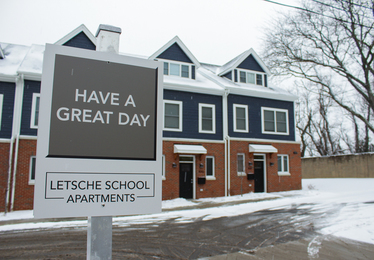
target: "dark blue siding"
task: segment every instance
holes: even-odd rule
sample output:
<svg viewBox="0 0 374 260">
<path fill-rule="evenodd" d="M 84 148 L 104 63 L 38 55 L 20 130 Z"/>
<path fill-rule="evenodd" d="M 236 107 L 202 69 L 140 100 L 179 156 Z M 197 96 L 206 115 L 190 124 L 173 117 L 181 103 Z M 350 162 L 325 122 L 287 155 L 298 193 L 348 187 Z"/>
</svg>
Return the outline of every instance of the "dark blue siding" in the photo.
<svg viewBox="0 0 374 260">
<path fill-rule="evenodd" d="M 15 88 L 15 83 L 1 82 L 0 83 L 0 94 L 3 94 L 3 99 L 2 116 L 1 123 L 0 138 L 11 138 L 12 131 L 13 115 L 14 110 Z"/>
<path fill-rule="evenodd" d="M 183 132 L 163 131 L 163 136 L 166 137 L 187 138 L 198 139 L 223 140 L 222 123 L 222 97 L 220 96 L 202 94 L 186 92 L 175 91 L 169 90 L 164 90 L 164 100 L 174 100 L 183 102 Z M 211 134 L 199 133 L 199 103 L 214 104 L 216 109 L 216 134 Z"/>
<path fill-rule="evenodd" d="M 269 99 L 250 97 L 241 96 L 237 95 L 228 95 L 228 128 L 230 137 L 245 138 L 255 138 L 264 139 L 295 141 L 294 122 L 294 109 L 293 102 L 275 100 Z M 287 109 L 289 118 L 289 135 L 282 135 L 262 134 L 261 107 L 265 107 L 283 109 Z M 239 104 L 248 105 L 248 109 L 249 133 L 239 133 L 233 131 L 233 104 Z"/>
<path fill-rule="evenodd" d="M 252 70 L 254 71 L 265 72 L 254 58 L 252 55 L 249 55 L 238 67 L 238 68 Z"/>
<path fill-rule="evenodd" d="M 33 81 L 25 80 L 24 85 L 23 107 L 22 107 L 21 128 L 21 135 L 27 135 L 36 136 L 37 134 L 37 129 L 31 129 L 30 126 L 31 115 L 32 105 L 32 99 L 33 93 L 40 93 L 40 86 L 42 84 L 38 81 Z"/>
<path fill-rule="evenodd" d="M 172 45 L 166 50 L 157 57 L 157 58 L 164 59 L 173 60 L 182 62 L 193 63 L 190 59 L 184 52 L 177 43 L 175 43 Z"/>
<path fill-rule="evenodd" d="M 94 43 L 92 43 L 90 39 L 82 32 L 80 33 L 68 41 L 64 44 L 62 45 L 67 46 L 80 48 L 92 50 L 96 50 L 96 47 Z"/>
<path fill-rule="evenodd" d="M 222 76 L 227 78 L 231 80 L 232 80 L 232 71 L 229 72 Z"/>
</svg>

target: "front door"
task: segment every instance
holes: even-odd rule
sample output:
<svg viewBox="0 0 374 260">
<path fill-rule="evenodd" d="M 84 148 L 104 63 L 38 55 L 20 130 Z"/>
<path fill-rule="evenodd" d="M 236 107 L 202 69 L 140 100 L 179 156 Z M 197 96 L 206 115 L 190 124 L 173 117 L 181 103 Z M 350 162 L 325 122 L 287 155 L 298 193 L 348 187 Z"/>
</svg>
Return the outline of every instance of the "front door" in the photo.
<svg viewBox="0 0 374 260">
<path fill-rule="evenodd" d="M 254 166 L 254 178 L 255 192 L 264 192 L 265 190 L 264 171 L 264 162 L 265 164 L 264 158 L 265 160 L 264 155 L 255 155 Z"/>
<path fill-rule="evenodd" d="M 193 197 L 193 164 L 191 163 L 180 163 L 179 165 L 180 169 L 179 188 L 179 197 L 188 199 L 192 199 Z"/>
</svg>

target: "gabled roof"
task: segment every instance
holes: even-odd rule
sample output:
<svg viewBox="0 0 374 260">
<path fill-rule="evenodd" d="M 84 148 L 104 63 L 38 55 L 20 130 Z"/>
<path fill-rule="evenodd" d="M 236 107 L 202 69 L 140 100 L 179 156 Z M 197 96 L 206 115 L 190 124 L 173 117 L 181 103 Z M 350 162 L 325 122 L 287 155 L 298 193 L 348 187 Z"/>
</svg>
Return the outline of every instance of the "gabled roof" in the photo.
<svg viewBox="0 0 374 260">
<path fill-rule="evenodd" d="M 262 69 L 269 75 L 271 74 L 269 70 L 264 63 L 253 49 L 252 48 L 244 52 L 225 64 L 220 68 L 218 69 L 217 73 L 219 76 L 223 76 L 224 75 L 228 72 L 232 70 L 237 68 L 241 63 L 251 55 L 253 56 L 253 57 Z"/>
<path fill-rule="evenodd" d="M 81 25 L 59 40 L 54 44 L 61 45 L 63 45 L 64 44 L 79 34 L 83 32 L 95 46 L 96 44 L 96 39 L 94 35 L 90 32 L 84 24 Z"/>
<path fill-rule="evenodd" d="M 172 45 L 177 44 L 196 67 L 200 67 L 200 63 L 180 39 L 177 35 L 152 55 L 148 58 L 152 60 L 154 59 L 158 59 L 156 58 L 163 53 L 171 47 Z"/>
</svg>

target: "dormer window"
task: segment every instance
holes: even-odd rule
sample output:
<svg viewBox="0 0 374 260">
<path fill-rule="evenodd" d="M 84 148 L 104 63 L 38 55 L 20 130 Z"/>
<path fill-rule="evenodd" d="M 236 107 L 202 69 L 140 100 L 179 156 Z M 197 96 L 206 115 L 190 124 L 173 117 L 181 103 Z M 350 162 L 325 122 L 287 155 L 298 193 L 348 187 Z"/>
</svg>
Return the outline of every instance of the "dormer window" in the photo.
<svg viewBox="0 0 374 260">
<path fill-rule="evenodd" d="M 264 82 L 266 82 L 266 75 L 262 73 L 258 73 L 250 72 L 242 70 L 238 70 L 238 74 L 239 82 L 242 83 L 250 84 L 254 84 L 267 87 L 267 84 L 264 85 Z M 265 76 L 265 81 L 264 79 Z"/>
<path fill-rule="evenodd" d="M 195 66 L 188 64 L 179 63 L 175 62 L 164 62 L 164 75 L 178 76 L 181 77 L 186 78 L 190 78 L 194 79 L 194 68 Z"/>
</svg>

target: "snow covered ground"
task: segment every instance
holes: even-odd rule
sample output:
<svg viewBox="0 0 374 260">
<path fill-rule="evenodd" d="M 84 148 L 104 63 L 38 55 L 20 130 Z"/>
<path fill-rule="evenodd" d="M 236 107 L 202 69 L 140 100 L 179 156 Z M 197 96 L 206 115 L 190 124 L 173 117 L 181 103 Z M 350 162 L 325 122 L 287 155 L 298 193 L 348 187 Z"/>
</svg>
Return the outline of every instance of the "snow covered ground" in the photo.
<svg viewBox="0 0 374 260">
<path fill-rule="evenodd" d="M 317 230 L 324 235 L 330 234 L 336 236 L 374 244 L 374 178 L 368 179 L 303 179 L 303 189 L 299 191 L 294 191 L 262 194 L 256 193 L 245 194 L 240 196 L 201 199 L 193 201 L 182 199 L 163 201 L 163 212 L 159 214 L 119 217 L 113 217 L 113 225 L 120 226 L 128 226 L 141 223 L 160 223 L 172 218 L 182 222 L 190 222 L 197 218 L 202 218 L 206 220 L 227 216 L 232 216 L 254 212 L 260 210 L 286 208 L 296 205 L 307 203 L 308 207 L 312 207 L 313 212 L 323 212 L 338 205 L 343 205 L 336 213 L 317 220 L 314 224 Z M 0 212 L 0 231 L 69 227 L 83 227 L 87 225 L 87 220 L 78 220 L 54 222 L 41 222 L 40 220 L 30 221 L 33 217 L 32 211 L 19 211 L 6 214 Z M 18 223 L 2 225 L 1 221 L 25 219 L 24 223 Z M 234 204 L 242 199 L 243 203 Z M 218 205 L 211 208 L 211 203 Z M 208 203 L 210 207 L 205 207 Z"/>
</svg>

